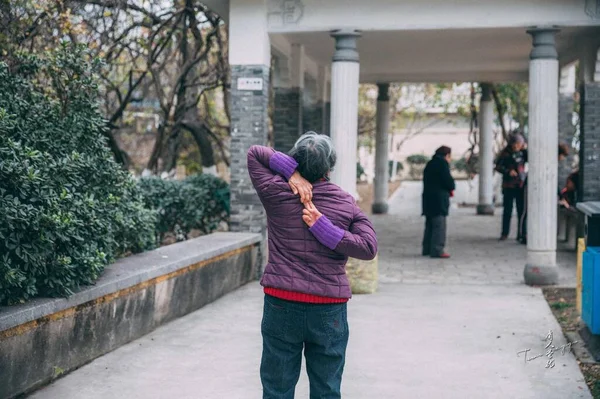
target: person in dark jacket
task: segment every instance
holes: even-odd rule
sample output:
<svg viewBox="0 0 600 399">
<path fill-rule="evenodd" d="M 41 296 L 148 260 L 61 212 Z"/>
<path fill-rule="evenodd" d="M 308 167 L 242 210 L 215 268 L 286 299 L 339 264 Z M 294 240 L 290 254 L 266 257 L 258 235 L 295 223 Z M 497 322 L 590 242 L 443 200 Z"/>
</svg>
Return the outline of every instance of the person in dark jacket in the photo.
<svg viewBox="0 0 600 399">
<path fill-rule="evenodd" d="M 377 254 L 377 239 L 372 224 L 358 207 L 354 198 L 329 180 L 328 176 L 336 161 L 336 154 L 329 137 L 308 132 L 299 139 L 288 155 L 263 146 L 252 146 L 248 153 L 248 171 L 254 187 L 266 211 L 268 228 L 268 261 L 261 282 L 265 292 L 262 324 L 263 350 L 260 371 L 264 399 L 293 398 L 296 384 L 300 374 L 303 349 L 310 383 L 310 398 L 340 398 L 342 376 L 349 333 L 347 317 L 347 303 L 352 295 L 345 268 L 348 257 L 371 261 Z"/>
<path fill-rule="evenodd" d="M 449 214 L 450 198 L 455 188 L 455 182 L 450 172 L 451 150 L 449 147 L 443 146 L 436 150 L 435 154 L 425 167 L 423 176 L 422 213 L 426 219 L 424 236 L 422 246 L 422 252 L 423 256 L 430 256 L 434 258 L 450 258 L 449 254 L 445 252 L 446 234 L 446 218 Z"/>
<path fill-rule="evenodd" d="M 519 223 L 519 231 L 520 243 L 526 245 L 527 243 L 527 225 L 528 203 L 528 189 L 527 182 L 528 178 L 526 176 L 523 190 L 524 192 L 524 210 Z M 569 148 L 567 144 L 561 143 L 558 147 L 558 161 L 561 162 L 567 158 L 569 154 Z M 559 190 L 559 197 L 561 196 L 561 192 Z"/>
<path fill-rule="evenodd" d="M 579 182 L 579 172 L 580 171 L 576 170 L 568 176 L 565 187 L 560 190 L 559 199 L 559 203 L 562 207 L 576 211 L 575 206 L 578 200 Z"/>
<path fill-rule="evenodd" d="M 502 230 L 500 240 L 506 240 L 510 232 L 510 226 L 513 210 L 513 204 L 516 203 L 518 218 L 519 223 L 523 219 L 525 200 L 525 192 L 524 188 L 526 176 L 525 167 L 528 160 L 524 137 L 518 133 L 514 133 L 509 139 L 508 144 L 500 153 L 496 161 L 496 171 L 502 174 L 503 180 L 502 184 L 503 202 L 503 209 Z M 522 240 L 520 227 L 517 236 L 517 240 Z"/>
</svg>

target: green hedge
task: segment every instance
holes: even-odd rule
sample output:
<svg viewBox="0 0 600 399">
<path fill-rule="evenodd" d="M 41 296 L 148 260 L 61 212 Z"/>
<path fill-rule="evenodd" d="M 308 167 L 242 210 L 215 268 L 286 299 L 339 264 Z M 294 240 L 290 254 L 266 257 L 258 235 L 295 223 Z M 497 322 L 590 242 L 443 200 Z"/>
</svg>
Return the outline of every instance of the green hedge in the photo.
<svg viewBox="0 0 600 399">
<path fill-rule="evenodd" d="M 18 303 L 35 296 L 67 296 L 81 285 L 93 284 L 108 263 L 127 252 L 138 252 L 155 246 L 155 214 L 144 207 L 138 187 L 129 174 L 116 164 L 106 145 L 103 131 L 106 125 L 96 105 L 97 89 L 94 73 L 101 65 L 96 61 L 88 63 L 84 47 L 65 46 L 43 57 L 21 56 L 11 61 L 11 67 L 0 61 L 0 304 Z"/>
<path fill-rule="evenodd" d="M 452 169 L 453 169 L 459 172 L 468 172 L 469 170 L 469 165 L 466 158 L 464 157 L 461 158 L 457 160 L 453 160 L 451 165 Z"/>
<path fill-rule="evenodd" d="M 430 159 L 430 158 L 423 154 L 415 154 L 408 156 L 406 160 L 410 165 L 425 165 Z"/>
<path fill-rule="evenodd" d="M 216 230 L 220 223 L 227 220 L 229 215 L 229 186 L 223 181 L 211 175 L 200 174 L 191 176 L 182 181 L 172 180 L 165 180 L 158 177 L 149 177 L 140 179 L 139 186 L 143 193 L 145 206 L 156 211 L 158 218 L 156 226 L 156 232 L 161 242 L 167 233 L 175 235 L 178 241 L 185 240 L 192 229 L 198 230 L 204 234 L 208 234 Z"/>
</svg>

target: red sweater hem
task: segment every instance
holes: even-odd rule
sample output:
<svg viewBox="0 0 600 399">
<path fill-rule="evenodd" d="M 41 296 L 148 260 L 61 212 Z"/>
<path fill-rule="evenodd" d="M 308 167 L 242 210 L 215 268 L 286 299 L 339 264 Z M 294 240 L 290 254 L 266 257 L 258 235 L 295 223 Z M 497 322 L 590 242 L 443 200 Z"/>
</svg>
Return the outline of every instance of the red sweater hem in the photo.
<svg viewBox="0 0 600 399">
<path fill-rule="evenodd" d="M 338 298 L 326 297 L 315 295 L 297 292 L 290 291 L 269 287 L 264 287 L 264 293 L 279 299 L 296 302 L 316 304 L 332 304 L 345 303 L 349 301 L 349 298 Z"/>
</svg>

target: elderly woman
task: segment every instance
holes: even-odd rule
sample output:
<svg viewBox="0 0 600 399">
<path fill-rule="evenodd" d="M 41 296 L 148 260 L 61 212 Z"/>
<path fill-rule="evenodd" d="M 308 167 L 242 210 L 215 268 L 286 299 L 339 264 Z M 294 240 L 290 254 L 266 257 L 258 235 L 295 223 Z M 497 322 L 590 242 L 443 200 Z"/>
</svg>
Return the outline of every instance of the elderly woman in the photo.
<svg viewBox="0 0 600 399">
<path fill-rule="evenodd" d="M 500 240 L 503 241 L 507 239 L 509 235 L 514 202 L 516 204 L 518 219 L 519 222 L 523 219 L 525 208 L 525 192 L 524 188 L 526 176 L 525 166 L 528 161 L 528 154 L 524 137 L 518 133 L 513 133 L 508 140 L 508 145 L 502 150 L 497 159 L 495 170 L 502 175 L 503 210 L 502 229 Z M 517 235 L 517 240 L 522 241 L 520 224 Z"/>
<path fill-rule="evenodd" d="M 424 236 L 422 244 L 422 255 L 434 258 L 448 259 L 450 256 L 445 250 L 447 225 L 446 220 L 449 213 L 450 205 L 450 199 L 455 189 L 455 182 L 450 172 L 451 152 L 451 148 L 446 146 L 441 146 L 436 151 L 433 157 L 427 164 L 423 173 L 422 214 L 426 218 Z"/>
<path fill-rule="evenodd" d="M 260 146 L 253 146 L 248 153 L 248 169 L 252 182 L 267 213 L 269 257 L 261 283 L 265 293 L 262 325 L 263 351 L 260 372 L 263 389 L 263 398 L 293 398 L 300 372 L 303 349 L 310 383 L 310 398 L 340 398 L 342 376 L 349 333 L 346 304 L 351 297 L 351 290 L 344 270 L 348 257 L 369 260 L 375 258 L 377 251 L 377 240 L 372 224 L 357 206 L 353 197 L 331 182 L 328 177 L 336 162 L 336 153 L 328 136 L 311 133 L 301 136 L 288 155 Z"/>
</svg>

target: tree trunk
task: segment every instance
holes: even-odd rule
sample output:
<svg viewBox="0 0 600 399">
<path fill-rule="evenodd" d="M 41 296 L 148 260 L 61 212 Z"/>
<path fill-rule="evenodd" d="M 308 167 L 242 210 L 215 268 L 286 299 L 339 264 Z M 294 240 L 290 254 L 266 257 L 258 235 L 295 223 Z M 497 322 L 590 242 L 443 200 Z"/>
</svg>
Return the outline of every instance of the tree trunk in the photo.
<svg viewBox="0 0 600 399">
<path fill-rule="evenodd" d="M 498 118 L 502 133 L 504 140 L 508 141 L 508 135 L 504 122 L 504 118 L 505 112 L 500 101 L 498 94 L 496 90 L 495 86 L 492 86 L 492 95 L 494 99 L 494 103 L 495 102 L 498 115 Z"/>
<path fill-rule="evenodd" d="M 176 168 L 180 150 L 181 146 L 181 141 L 182 137 L 180 128 L 176 127 L 172 131 L 168 138 L 165 146 L 165 150 L 162 157 L 163 161 L 163 171 L 169 172 Z"/>
<path fill-rule="evenodd" d="M 214 153 L 211 141 L 210 141 L 208 128 L 205 123 L 198 121 L 188 122 L 190 121 L 183 121 L 182 126 L 189 131 L 194 139 L 199 149 L 201 157 L 201 162 L 203 167 L 210 167 L 215 165 Z"/>
<path fill-rule="evenodd" d="M 112 130 L 107 128 L 104 133 L 108 140 L 108 145 L 110 149 L 113 154 L 116 161 L 122 165 L 124 169 L 128 169 L 131 163 L 131 161 L 127 153 L 121 149 L 112 132 Z"/>
</svg>

